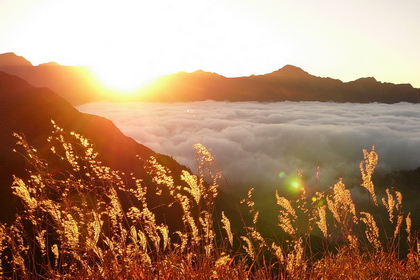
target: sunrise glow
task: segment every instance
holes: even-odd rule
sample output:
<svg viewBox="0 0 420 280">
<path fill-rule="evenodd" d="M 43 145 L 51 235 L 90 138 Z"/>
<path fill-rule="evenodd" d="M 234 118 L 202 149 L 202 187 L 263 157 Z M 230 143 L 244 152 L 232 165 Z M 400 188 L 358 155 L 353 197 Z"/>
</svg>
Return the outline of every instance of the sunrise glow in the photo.
<svg viewBox="0 0 420 280">
<path fill-rule="evenodd" d="M 138 90 L 146 86 L 156 78 L 156 75 L 151 74 L 146 71 L 141 72 L 136 69 L 132 69 L 128 67 L 114 67 L 110 65 L 107 67 L 91 67 L 93 73 L 97 78 L 100 83 L 106 88 L 116 91 L 123 94 L 130 94 L 134 93 Z"/>
<path fill-rule="evenodd" d="M 314 75 L 325 77 L 333 77 L 344 81 L 373 76 L 381 82 L 408 83 L 420 88 L 419 36 L 420 24 L 417 14 L 419 3 L 407 0 L 384 4 L 380 1 L 356 1 L 351 3 L 331 1 L 317 2 L 296 2 L 271 0 L 263 1 L 248 0 L 204 1 L 181 0 L 177 1 L 95 1 L 6 0 L 0 18 L 8 28 L 0 29 L 0 39 L 3 38 L 0 52 L 14 52 L 36 64 L 54 61 L 63 65 L 80 65 L 93 67 L 99 79 L 109 87 L 124 90 L 132 90 L 154 77 L 184 71 L 189 72 L 200 70 L 217 73 L 229 77 L 235 77 L 269 73 L 289 64 L 297 66 Z"/>
</svg>

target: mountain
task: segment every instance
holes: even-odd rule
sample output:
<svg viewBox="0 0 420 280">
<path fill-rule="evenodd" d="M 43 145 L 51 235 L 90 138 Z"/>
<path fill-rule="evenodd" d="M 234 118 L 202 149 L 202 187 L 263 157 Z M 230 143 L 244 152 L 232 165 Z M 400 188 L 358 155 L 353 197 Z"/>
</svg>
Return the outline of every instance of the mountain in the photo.
<svg viewBox="0 0 420 280">
<path fill-rule="evenodd" d="M 15 68 L 18 74 L 18 68 L 23 67 L 33 67 L 33 65 L 27 60 L 24 57 L 15 55 L 14 53 L 5 53 L 0 55 L 0 68 L 6 68 L 10 67 L 10 72 L 14 72 L 13 68 Z"/>
<path fill-rule="evenodd" d="M 218 74 L 199 70 L 191 73 L 181 72 L 156 78 L 154 82 L 143 88 L 135 94 L 123 95 L 118 99 L 115 93 L 105 88 L 95 79 L 93 74 L 87 67 L 71 66 L 64 66 L 54 63 L 48 63 L 34 66 L 27 60 L 12 53 L 0 54 L 0 71 L 19 76 L 35 86 L 40 87 L 48 87 L 74 105 L 104 100 L 167 102 L 180 102 L 209 100 L 224 101 L 252 101 L 267 102 L 290 101 L 323 101 L 365 103 L 371 102 L 390 103 L 407 102 L 420 103 L 420 89 L 414 88 L 409 84 L 402 84 L 382 83 L 371 77 L 360 79 L 345 83 L 337 79 L 319 77 L 312 75 L 297 67 L 288 65 L 274 72 L 262 75 L 252 75 L 247 77 L 227 78 Z"/>
<path fill-rule="evenodd" d="M 109 120 L 102 117 L 81 113 L 65 100 L 47 88 L 38 88 L 31 85 L 19 77 L 0 72 L 0 222 L 12 222 L 17 209 L 22 209 L 19 198 L 12 194 L 12 188 L 13 174 L 21 178 L 28 178 L 28 173 L 26 169 L 30 170 L 34 169 L 22 155 L 12 151 L 16 149 L 20 151 L 16 144 L 17 138 L 11 134 L 15 133 L 23 133 L 28 143 L 36 149 L 41 158 L 46 160 L 49 164 L 48 168 L 58 174 L 68 172 L 65 166 L 51 150 L 51 144 L 46 140 L 52 133 L 53 128 L 51 120 L 66 131 L 74 131 L 93 141 L 96 151 L 99 152 L 98 158 L 104 165 L 116 170 L 142 178 L 146 184 L 151 184 L 151 178 L 147 173 L 143 162 L 137 158 L 137 154 L 142 158 L 147 159 L 151 156 L 155 156 L 160 163 L 170 169 L 175 178 L 179 178 L 182 170 L 189 170 L 184 166 L 180 165 L 170 157 L 157 153 L 126 136 Z M 152 196 L 150 201 L 151 205 L 160 205 L 163 201 L 157 201 L 157 198 Z M 171 210 L 164 214 L 170 216 L 175 212 Z"/>
<path fill-rule="evenodd" d="M 316 77 L 295 66 L 288 65 L 271 73 L 263 75 L 253 75 L 248 77 L 228 78 L 212 73 L 198 71 L 191 73 L 182 72 L 159 78 L 150 88 L 145 90 L 138 99 L 144 101 L 194 101 L 211 99 L 218 101 L 252 101 L 267 102 L 290 101 L 314 101 L 353 102 L 358 103 L 377 102 L 386 103 L 409 102 L 416 103 L 420 102 L 420 89 L 414 88 L 408 84 L 397 85 L 389 83 L 381 83 L 372 78 L 362 78 L 351 82 L 345 83 L 337 79 Z"/>
<path fill-rule="evenodd" d="M 88 67 L 76 66 L 64 66 L 53 62 L 41 64 L 36 67 L 24 58 L 13 53 L 0 54 L 0 71 L 20 77 L 35 87 L 47 87 L 57 93 L 73 105 L 91 102 L 100 100 L 106 91 L 95 78 L 93 74 Z"/>
</svg>

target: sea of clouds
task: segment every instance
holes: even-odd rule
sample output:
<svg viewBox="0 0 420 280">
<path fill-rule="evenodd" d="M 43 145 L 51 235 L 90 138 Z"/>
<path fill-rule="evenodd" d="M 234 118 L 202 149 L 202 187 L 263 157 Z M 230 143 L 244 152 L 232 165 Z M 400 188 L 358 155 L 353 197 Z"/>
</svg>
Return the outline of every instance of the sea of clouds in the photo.
<svg viewBox="0 0 420 280">
<path fill-rule="evenodd" d="M 157 152 L 171 156 L 179 162 L 195 170 L 194 151 L 192 147 L 195 143 L 201 143 L 210 149 L 229 184 L 237 188 L 248 189 L 252 187 L 270 190 L 283 188 L 287 179 L 301 170 L 310 183 L 328 187 L 336 182 L 341 176 L 347 185 L 360 185 L 359 163 L 363 160 L 363 149 L 371 150 L 373 144 L 379 155 L 378 172 L 415 169 L 420 166 L 420 104 L 401 103 L 395 104 L 370 104 L 306 102 L 279 102 L 275 103 L 202 101 L 181 103 L 145 103 L 141 102 L 123 103 L 100 102 L 81 105 L 76 108 L 82 112 L 103 116 L 112 120 L 123 133 Z M 317 168 L 319 168 L 319 179 L 315 179 Z"/>
</svg>

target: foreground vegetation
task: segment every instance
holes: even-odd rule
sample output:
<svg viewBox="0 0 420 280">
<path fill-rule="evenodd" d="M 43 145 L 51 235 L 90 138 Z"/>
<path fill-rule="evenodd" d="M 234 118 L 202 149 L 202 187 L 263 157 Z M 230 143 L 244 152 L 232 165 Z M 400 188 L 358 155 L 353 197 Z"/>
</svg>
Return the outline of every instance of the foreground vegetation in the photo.
<svg viewBox="0 0 420 280">
<path fill-rule="evenodd" d="M 233 234 L 232 230 L 228 212 L 215 211 L 215 202 L 219 192 L 220 173 L 211 154 L 200 144 L 195 145 L 197 165 L 196 175 L 184 170 L 179 178 L 174 178 L 170 171 L 152 158 L 145 160 L 148 172 L 153 178 L 151 182 L 112 170 L 99 162 L 93 144 L 79 134 L 65 132 L 54 124 L 54 131 L 49 140 L 58 160 L 67 164 L 69 170 L 53 174 L 50 167 L 26 141 L 23 135 L 17 135 L 18 143 L 32 168 L 27 179 L 15 178 L 12 188 L 24 206 L 12 225 L 0 224 L 0 277 L 14 279 L 49 279 L 54 278 L 77 279 L 370 279 L 417 279 L 420 274 L 419 242 L 416 232 L 411 229 L 411 213 L 403 213 L 402 204 L 403 195 L 398 191 L 387 189 L 382 197 L 377 198 L 371 178 L 379 157 L 375 151 L 363 151 L 364 158 L 360 165 L 363 184 L 370 202 L 369 211 L 359 210 L 352 199 L 350 192 L 341 180 L 325 191 L 310 191 L 301 184 L 299 196 L 289 199 L 273 193 L 278 209 L 278 226 L 284 234 L 273 239 L 261 235 L 258 207 L 253 200 L 253 189 L 241 203 L 247 208 L 246 214 L 250 216 L 248 224 L 243 224 L 243 234 Z M 150 207 L 149 193 L 168 198 L 166 206 L 180 213 L 179 228 L 174 228 L 159 218 L 155 207 Z M 313 236 L 319 236 L 321 249 L 313 244 Z"/>
</svg>

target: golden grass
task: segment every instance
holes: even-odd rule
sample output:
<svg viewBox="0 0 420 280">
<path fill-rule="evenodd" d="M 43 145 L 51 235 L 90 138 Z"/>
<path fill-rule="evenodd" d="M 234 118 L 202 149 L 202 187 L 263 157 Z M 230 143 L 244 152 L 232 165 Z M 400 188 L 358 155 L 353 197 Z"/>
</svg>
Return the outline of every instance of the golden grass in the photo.
<svg viewBox="0 0 420 280">
<path fill-rule="evenodd" d="M 244 234 L 235 235 L 232 231 L 230 219 L 224 211 L 215 212 L 215 200 L 219 193 L 220 172 L 211 153 L 201 144 L 195 144 L 197 167 L 196 175 L 184 170 L 178 179 L 154 157 L 145 160 L 147 170 L 152 176 L 152 184 L 147 185 L 143 179 L 115 171 L 99 162 L 93 144 L 75 132 L 66 133 L 53 122 L 54 129 L 50 141 L 52 151 L 69 169 L 57 175 L 50 173 L 49 166 L 27 142 L 23 136 L 16 134 L 18 144 L 23 150 L 22 154 L 33 167 L 27 180 L 15 177 L 12 187 L 15 195 L 21 199 L 24 209 L 10 225 L 0 224 L 0 277 L 7 279 L 377 279 L 417 279 L 420 274 L 420 244 L 416 234 L 411 228 L 411 214 L 402 212 L 402 194 L 398 191 L 387 190 L 379 205 L 371 177 L 378 161 L 377 152 L 363 150 L 364 158 L 360 165 L 363 187 L 367 189 L 374 212 L 358 211 L 349 191 L 341 180 L 325 192 L 316 192 L 312 197 L 308 196 L 303 185 L 299 196 L 295 199 L 282 198 L 277 191 L 273 196 L 278 206 L 278 227 L 285 233 L 274 240 L 264 237 L 259 230 L 259 212 L 253 198 L 253 188 L 242 202 L 248 207 L 251 223 L 243 225 Z M 159 222 L 154 208 L 150 208 L 147 196 L 151 191 L 158 196 L 168 195 L 172 198 L 167 204 L 168 209 L 179 209 L 181 227 L 173 231 L 167 223 Z M 385 220 L 392 229 L 392 233 L 380 228 L 377 223 L 379 208 L 384 208 L 389 215 Z M 322 237 L 324 247 L 315 253 L 311 239 L 315 235 Z M 408 245 L 407 254 L 401 258 L 400 254 L 405 241 Z M 127 208 L 121 201 L 123 197 L 131 202 Z"/>
</svg>

